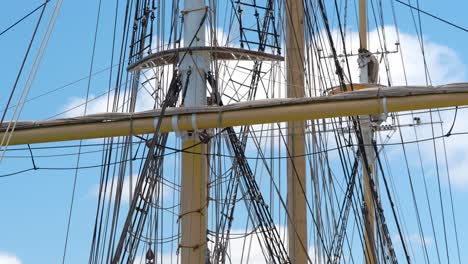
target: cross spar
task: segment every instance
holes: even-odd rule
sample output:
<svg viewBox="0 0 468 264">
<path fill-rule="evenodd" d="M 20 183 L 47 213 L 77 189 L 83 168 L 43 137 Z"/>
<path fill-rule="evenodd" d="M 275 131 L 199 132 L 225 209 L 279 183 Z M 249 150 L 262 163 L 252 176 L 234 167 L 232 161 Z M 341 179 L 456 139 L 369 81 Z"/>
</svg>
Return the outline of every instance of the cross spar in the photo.
<svg viewBox="0 0 468 264">
<path fill-rule="evenodd" d="M 221 128 L 231 126 L 251 125 L 349 116 L 364 115 L 386 112 L 395 112 L 459 106 L 468 106 L 468 83 L 451 84 L 450 85 L 421 87 L 415 86 L 389 87 L 382 89 L 378 88 L 344 93 L 339 95 L 308 98 L 270 99 L 257 101 L 250 103 L 240 103 L 223 106 L 205 106 L 193 108 L 185 107 L 168 109 L 161 118 L 159 110 L 133 113 L 105 113 L 73 118 L 49 120 L 19 121 L 8 145 L 30 144 L 84 139 L 113 137 L 130 135 L 132 131 L 134 135 L 154 133 L 154 125 L 155 119 L 163 118 L 160 133 L 193 130 L 194 125 L 200 129 Z M 0 128 L 0 136 L 5 136 L 6 124 Z"/>
<path fill-rule="evenodd" d="M 254 103 L 239 103 L 220 107 L 216 106 L 189 108 L 168 109 L 162 118 L 159 110 L 155 110 L 135 113 L 105 113 L 73 118 L 46 120 L 18 121 L 17 126 L 9 145 L 30 144 L 85 139 L 111 137 L 129 135 L 131 126 L 135 129 L 132 134 L 146 134 L 154 132 L 154 119 L 163 118 L 161 133 L 176 131 L 173 120 L 177 120 L 177 131 L 193 130 L 194 124 L 201 129 L 217 128 L 231 126 L 249 125 L 339 117 L 378 113 L 382 113 L 386 107 L 388 112 L 395 112 L 459 106 L 468 106 L 468 83 L 452 84 L 452 85 L 421 87 L 414 86 L 402 87 L 389 87 L 384 90 L 375 90 L 368 93 L 357 92 L 349 92 L 345 95 L 298 99 L 276 99 L 260 100 Z M 7 126 L 2 124 L 0 136 L 4 135 Z M 262 115 L 260 119 L 257 115 Z"/>
</svg>

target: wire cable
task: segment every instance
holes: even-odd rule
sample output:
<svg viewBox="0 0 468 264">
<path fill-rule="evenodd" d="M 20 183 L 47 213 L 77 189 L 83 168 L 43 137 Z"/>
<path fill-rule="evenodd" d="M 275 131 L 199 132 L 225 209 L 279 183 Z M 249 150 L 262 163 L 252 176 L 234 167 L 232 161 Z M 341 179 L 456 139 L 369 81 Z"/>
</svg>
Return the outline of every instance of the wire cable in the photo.
<svg viewBox="0 0 468 264">
<path fill-rule="evenodd" d="M 83 115 L 86 115 L 87 108 L 87 104 L 91 85 L 91 78 L 93 70 L 95 54 L 99 24 L 101 12 L 101 6 L 102 0 L 99 0 L 98 7 L 97 16 L 95 26 L 94 39 L 92 48 L 92 52 L 90 66 L 88 82 L 86 96 L 86 103 L 84 107 L 84 111 Z M 78 170 L 76 168 L 74 175 L 73 185 L 71 197 L 70 206 L 68 217 L 66 233 L 63 253 L 62 260 L 62 264 L 66 263 L 65 262 L 68 242 L 70 229 L 71 225 L 71 220 L 74 206 L 74 202 L 76 190 L 78 175 Z M 78 154 L 76 162 L 76 166 L 78 169 L 79 165 L 81 156 L 80 154 L 83 140 L 80 140 L 78 151 Z"/>
<path fill-rule="evenodd" d="M 25 54 L 19 70 L 16 78 L 11 92 L 6 105 L 5 105 L 1 120 L 0 121 L 0 125 L 2 125 L 13 96 L 15 92 L 18 83 L 27 59 L 31 48 L 35 38 L 37 32 L 44 13 L 46 6 L 47 2 L 51 0 L 48 0 L 39 7 L 43 7 L 37 22 L 32 36 L 29 42 L 28 47 Z"/>
<path fill-rule="evenodd" d="M 432 14 L 420 9 L 420 8 L 412 6 L 412 5 L 406 3 L 399 0 L 394 0 L 397 2 L 408 7 L 424 14 L 442 22 L 459 29 L 463 31 L 468 33 L 468 28 L 463 27 L 455 24 L 438 16 Z"/>
<path fill-rule="evenodd" d="M 14 27 L 31 15 L 35 13 L 37 11 L 42 7 L 46 8 L 45 7 L 50 0 L 46 0 L 46 1 L 30 12 L 24 16 L 20 19 L 15 22 L 11 25 L 1 32 L 0 31 L 0 36 L 7 32 Z M 42 14 L 41 15 L 42 17 Z"/>
</svg>

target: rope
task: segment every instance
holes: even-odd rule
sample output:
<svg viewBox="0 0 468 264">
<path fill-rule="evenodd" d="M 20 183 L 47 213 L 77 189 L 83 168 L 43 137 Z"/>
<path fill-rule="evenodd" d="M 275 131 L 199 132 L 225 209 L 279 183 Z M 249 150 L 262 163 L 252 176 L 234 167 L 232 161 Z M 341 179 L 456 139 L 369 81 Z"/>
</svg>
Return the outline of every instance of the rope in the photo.
<svg viewBox="0 0 468 264">
<path fill-rule="evenodd" d="M 1 32 L 0 31 L 0 36 L 7 32 L 14 27 L 31 15 L 33 14 L 42 7 L 44 7 L 43 9 L 45 9 L 45 7 L 47 4 L 50 0 L 46 0 L 43 4 L 40 5 L 36 8 L 24 16 L 20 19 L 15 22 L 11 25 Z M 44 11 L 41 11 L 41 17 L 43 12 Z"/>
<path fill-rule="evenodd" d="M 14 120 L 17 121 L 20 116 L 31 87 L 41 63 L 44 53 L 48 45 L 49 40 L 57 19 L 60 12 L 60 9 L 62 4 L 62 0 L 58 0 L 55 5 L 50 18 L 48 24 L 37 53 L 26 81 L 20 96 L 18 100 L 18 104 L 15 108 L 14 112 L 12 116 L 12 121 Z M 5 152 L 16 126 L 16 122 L 11 123 L 10 121 L 0 145 L 5 146 L 5 147 L 0 157 L 0 162 L 5 154 Z"/>
</svg>

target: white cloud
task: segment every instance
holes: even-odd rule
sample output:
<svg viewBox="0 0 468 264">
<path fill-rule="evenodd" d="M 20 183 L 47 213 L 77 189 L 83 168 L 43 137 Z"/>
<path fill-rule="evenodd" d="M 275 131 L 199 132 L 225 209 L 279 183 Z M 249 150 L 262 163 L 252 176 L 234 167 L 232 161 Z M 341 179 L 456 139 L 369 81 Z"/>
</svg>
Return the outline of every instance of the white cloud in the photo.
<svg viewBox="0 0 468 264">
<path fill-rule="evenodd" d="M 258 241 L 257 236 L 262 234 L 252 234 L 245 237 L 239 238 L 234 238 L 238 235 L 233 235 L 230 240 L 228 252 L 228 256 L 231 261 L 227 263 L 249 263 L 256 264 L 265 263 L 265 257 L 263 256 L 261 247 Z M 243 229 L 234 229 L 231 234 L 242 234 L 246 231 Z M 247 233 L 251 233 L 250 229 Z M 244 252 L 244 254 L 241 253 Z"/>
<path fill-rule="evenodd" d="M 106 94 L 97 96 L 90 95 L 86 109 L 87 115 L 92 114 L 107 112 L 111 112 L 114 99 L 114 94 L 109 95 Z M 67 100 L 67 102 L 62 108 L 60 112 L 65 112 L 63 117 L 71 117 L 82 116 L 84 112 L 85 108 L 85 104 L 86 100 L 82 97 L 72 97 Z M 153 109 L 154 100 L 146 91 L 142 91 L 137 95 L 136 111 L 141 111 Z M 122 92 L 119 97 L 120 99 L 117 112 L 121 112 L 127 109 L 129 104 L 128 100 L 124 100 L 124 96 Z"/>
<path fill-rule="evenodd" d="M 400 45 L 405 68 L 403 68 L 400 53 L 389 54 L 389 62 L 393 84 L 396 85 L 405 85 L 405 71 L 408 80 L 408 84 L 425 85 L 426 79 L 423 56 L 417 36 L 404 33 L 400 33 Z M 457 82 L 463 80 L 466 75 L 466 67 L 461 61 L 457 53 L 451 48 L 434 42 L 429 38 L 425 36 L 424 45 L 425 56 L 430 78 L 434 85 Z M 386 32 L 388 37 L 397 41 L 396 34 L 396 29 L 393 27 L 386 26 Z M 380 71 L 380 75 L 382 79 L 382 83 L 386 85 L 386 79 L 385 67 L 381 63 Z M 373 40 L 378 40 L 377 32 L 373 31 L 369 34 Z M 373 48 L 380 44 L 374 42 Z"/>
<path fill-rule="evenodd" d="M 419 40 L 416 35 L 400 32 L 398 40 L 396 27 L 386 24 L 385 29 L 386 46 L 388 51 L 394 51 L 397 49 L 394 44 L 399 41 L 400 45 L 399 52 L 388 54 L 389 68 L 393 85 L 405 85 L 405 73 L 409 85 L 426 85 L 426 78 L 423 59 L 425 56 L 431 81 L 434 85 L 450 83 L 462 81 L 466 78 L 467 70 L 466 66 L 461 60 L 457 52 L 449 47 L 433 41 L 427 36 L 423 36 L 424 40 L 424 49 L 425 53 L 423 57 Z M 382 34 L 380 29 L 369 32 L 368 39 L 370 52 L 382 52 L 381 42 Z M 359 46 L 359 34 L 356 32 L 347 32 L 346 39 L 346 48 L 347 53 L 356 53 Z M 349 63 L 351 75 L 353 82 L 357 83 L 359 79 L 357 61 L 357 57 L 349 57 Z M 387 85 L 387 74 L 383 59 L 380 64 L 379 76 L 381 84 Z M 343 54 L 343 49 L 340 40 L 335 39 L 338 53 Z M 340 36 L 338 32 L 334 31 L 333 36 Z M 345 62 L 341 65 L 345 68 Z M 377 56 L 380 62 L 381 57 Z M 402 59 L 404 63 L 403 67 Z M 345 72 L 347 74 L 346 67 Z"/>
<path fill-rule="evenodd" d="M 427 237 L 427 236 L 422 237 L 418 234 L 416 233 L 415 233 L 408 235 L 404 236 L 404 240 L 409 243 L 414 245 L 418 247 L 421 246 L 423 246 L 425 244 L 427 246 L 431 245 L 433 243 L 433 239 L 431 237 Z M 392 240 L 396 243 L 401 244 L 401 239 L 399 235 L 394 235 Z"/>
<path fill-rule="evenodd" d="M 226 259 L 226 263 L 239 263 L 262 264 L 266 263 L 263 253 L 257 238 L 258 234 L 252 233 L 251 229 L 247 230 L 241 229 L 231 229 L 231 234 L 227 251 Z M 155 263 L 177 263 L 178 256 L 174 252 L 174 254 L 167 253 L 162 255 L 162 262 L 158 258 Z M 143 255 L 135 258 L 134 263 L 135 264 L 145 263 Z M 210 248 L 210 253 L 212 257 L 213 251 L 212 251 L 214 244 L 212 241 L 208 241 L 208 248 Z M 278 227 L 279 234 L 283 234 L 286 230 L 284 227 Z M 245 233 L 250 234 L 245 237 Z"/>
<path fill-rule="evenodd" d="M 414 142 L 406 146 L 407 155 L 414 161 L 410 163 L 410 167 L 415 167 L 415 173 L 422 174 L 421 169 L 424 169 L 426 178 L 437 177 L 435 158 L 435 151 L 437 151 L 437 158 L 441 182 L 447 186 L 448 182 L 445 155 L 447 155 L 448 169 L 451 183 L 453 188 L 458 191 L 464 191 L 468 190 L 468 154 L 468 137 L 465 135 L 453 135 L 449 137 L 443 137 L 449 130 L 454 120 L 454 110 L 439 112 L 433 111 L 432 116 L 432 122 L 434 122 L 434 135 L 432 130 L 430 113 L 415 113 L 413 117 L 419 117 L 422 124 L 414 127 L 406 126 L 414 123 L 411 115 L 407 112 L 403 113 L 404 115 L 400 117 L 400 125 L 407 125 L 401 129 L 404 142 Z M 468 113 L 466 109 L 459 109 L 452 133 L 468 131 L 468 123 L 462 121 Z M 394 146 L 389 153 L 390 157 L 395 161 L 400 161 L 402 153 L 402 148 Z M 390 143 L 397 144 L 402 142 L 398 130 L 390 140 Z M 419 143 L 420 152 L 419 154 L 415 140 L 423 141 Z M 419 159 L 420 153 L 424 168 L 420 168 Z M 434 151 L 434 146 L 433 137 L 436 137 Z"/>
<path fill-rule="evenodd" d="M 130 177 L 126 176 L 122 185 L 122 194 L 121 198 L 123 202 L 128 203 L 130 200 L 130 191 L 134 195 L 138 175 L 132 175 L 132 179 L 130 182 Z M 114 199 L 116 193 L 117 183 L 117 179 L 112 180 L 114 181 L 109 181 L 106 185 L 107 192 L 106 193 L 106 200 L 112 197 L 112 201 Z M 170 198 L 172 193 L 175 192 L 173 188 L 165 184 L 160 184 L 161 188 L 156 187 L 157 191 L 161 192 L 160 194 L 164 197 Z M 92 197 L 97 198 L 99 197 L 100 186 L 96 183 L 89 191 Z M 166 201 L 167 203 L 167 198 Z"/>
<path fill-rule="evenodd" d="M 405 76 L 409 85 L 426 85 L 426 76 L 424 68 L 424 61 L 418 36 L 400 32 L 400 53 L 393 53 L 388 55 L 392 85 L 406 85 Z M 434 85 L 446 84 L 465 81 L 468 75 L 467 67 L 461 60 L 459 54 L 448 46 L 435 42 L 428 37 L 424 36 L 425 55 L 430 81 Z M 446 139 L 446 148 L 449 165 L 449 171 L 452 183 L 456 190 L 468 189 L 468 166 L 468 140 L 462 136 L 454 136 Z M 432 142 L 421 143 L 421 154 L 425 168 L 426 176 L 436 175 L 434 163 L 434 151 Z M 431 126 L 426 124 L 431 122 L 429 114 L 415 114 L 427 125 L 416 126 L 416 132 L 419 140 L 433 138 Z M 453 120 L 453 111 L 443 111 L 439 117 L 437 112 L 433 113 L 433 122 L 443 122 L 444 133 L 448 132 Z M 442 141 L 438 138 L 436 146 L 440 168 L 440 176 L 442 181 L 446 182 L 445 162 Z M 396 28 L 392 26 L 385 26 L 385 31 L 388 50 L 395 50 L 393 43 L 398 41 Z M 373 52 L 381 50 L 378 31 L 374 30 L 369 33 L 369 50 Z M 468 113 L 464 110 L 459 110 L 456 124 L 453 132 L 468 132 L 468 124 L 462 121 L 464 116 Z M 356 53 L 356 50 L 349 50 L 352 47 L 358 47 L 359 37 L 358 32 L 347 32 L 347 52 Z M 416 140 L 415 131 L 413 127 L 400 128 L 405 142 Z M 350 61 L 350 71 L 353 82 L 358 82 L 359 78 L 358 74 L 359 70 L 354 56 Z M 387 75 L 385 65 L 382 60 L 379 71 L 380 83 L 387 85 Z M 400 116 L 400 124 L 405 125 L 414 123 L 411 115 Z M 401 160 L 401 149 L 393 148 L 390 154 L 396 160 Z M 417 149 L 410 146 L 407 150 L 409 156 L 417 158 Z M 396 143 L 401 141 L 398 130 L 389 142 Z M 434 126 L 436 136 L 442 135 L 440 124 Z M 338 51 L 342 53 L 342 47 L 338 46 Z M 334 36 L 340 36 L 335 32 Z"/>
<path fill-rule="evenodd" d="M 468 170 L 468 137 L 465 135 L 456 135 L 454 136 L 444 138 L 451 182 L 453 187 L 457 190 L 468 190 L 468 174 L 466 173 Z M 445 111 L 440 114 L 440 119 L 437 113 L 433 115 L 435 120 L 438 121 L 443 120 L 444 135 L 447 133 L 455 120 L 453 131 L 453 133 L 460 132 L 468 132 L 468 123 L 463 120 L 468 114 L 467 109 L 459 109 L 456 119 L 454 119 L 454 111 Z M 443 175 L 444 181 L 446 181 L 445 160 L 444 148 L 442 139 L 438 139 L 436 147 L 438 152 L 440 162 L 444 165 L 441 170 L 441 174 Z M 438 130 L 436 136 L 442 135 L 440 125 L 434 127 Z M 433 148 L 430 153 L 433 155 Z"/>
<path fill-rule="evenodd" d="M 22 263 L 20 259 L 16 256 L 10 253 L 6 252 L 4 252 L 0 251 L 0 264 L 20 264 Z"/>
<path fill-rule="evenodd" d="M 260 264 L 267 263 L 263 254 L 262 248 L 258 240 L 257 236 L 261 236 L 261 234 L 256 234 L 250 229 L 247 230 L 243 229 L 232 229 L 231 234 L 227 251 L 227 257 L 226 263 L 241 263 Z M 288 250 L 287 232 L 287 227 L 283 226 L 277 226 L 277 230 L 285 246 L 286 250 Z M 313 245 L 308 245 L 308 254 L 310 259 L 315 263 L 322 263 L 322 260 L 317 260 L 317 253 Z M 212 254 L 212 249 L 214 245 L 214 242 L 209 242 L 208 245 Z M 265 252 L 268 255 L 269 254 Z"/>
</svg>

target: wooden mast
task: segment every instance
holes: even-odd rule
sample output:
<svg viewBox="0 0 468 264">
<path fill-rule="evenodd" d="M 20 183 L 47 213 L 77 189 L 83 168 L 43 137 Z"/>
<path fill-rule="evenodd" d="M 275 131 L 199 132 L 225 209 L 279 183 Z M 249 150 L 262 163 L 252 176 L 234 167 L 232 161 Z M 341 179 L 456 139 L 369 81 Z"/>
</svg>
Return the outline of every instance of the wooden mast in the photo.
<svg viewBox="0 0 468 264">
<path fill-rule="evenodd" d="M 363 176 L 363 207 L 364 237 L 364 245 L 365 243 L 364 253 L 365 263 L 369 264 L 373 264 L 377 263 L 375 239 L 375 211 L 374 200 L 372 190 L 371 180 L 373 176 L 373 171 L 375 155 L 372 143 L 374 135 L 370 117 L 370 115 L 361 115 L 359 117 L 362 139 L 365 151 L 365 159 L 362 160 Z M 370 83 L 369 68 L 368 69 L 369 57 L 367 43 L 367 0 L 359 0 L 359 32 L 360 40 L 359 59 L 358 59 L 360 70 L 360 83 Z"/>
<path fill-rule="evenodd" d="M 359 30 L 360 44 L 360 48 L 368 49 L 367 48 L 367 0 L 360 0 L 359 3 Z"/>
<path fill-rule="evenodd" d="M 188 151 L 182 152 L 181 159 L 181 206 L 179 218 L 180 222 L 181 238 L 179 248 L 181 255 L 181 264 L 204 264 L 207 250 L 207 185 L 208 171 L 207 150 L 207 145 L 201 142 L 199 136 L 199 130 L 195 126 L 189 131 L 181 132 L 182 148 Z M 180 63 L 180 69 L 183 80 L 188 80 L 188 84 L 186 94 L 184 99 L 185 105 L 190 107 L 203 106 L 207 104 L 206 92 L 207 88 L 205 75 L 209 68 L 208 56 L 202 51 L 194 51 L 182 57 Z M 202 47 L 206 45 L 206 38 L 205 19 L 207 15 L 207 8 L 204 0 L 184 0 L 183 21 L 183 26 L 184 46 L 187 48 L 198 47 Z"/>
<path fill-rule="evenodd" d="M 305 140 L 305 121 L 288 122 L 287 152 L 290 157 L 287 163 L 287 208 L 289 213 L 288 222 L 289 255 L 292 263 L 302 264 L 306 264 L 308 259 L 307 233 L 306 186 L 306 168 L 305 155 L 306 151 Z M 288 98 L 303 98 L 305 94 L 304 79 L 304 8 L 302 0 L 291 0 L 286 2 L 286 19 L 287 23 L 286 34 L 287 92 Z"/>
</svg>

